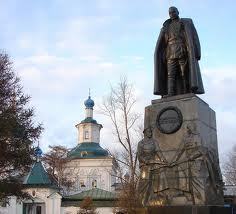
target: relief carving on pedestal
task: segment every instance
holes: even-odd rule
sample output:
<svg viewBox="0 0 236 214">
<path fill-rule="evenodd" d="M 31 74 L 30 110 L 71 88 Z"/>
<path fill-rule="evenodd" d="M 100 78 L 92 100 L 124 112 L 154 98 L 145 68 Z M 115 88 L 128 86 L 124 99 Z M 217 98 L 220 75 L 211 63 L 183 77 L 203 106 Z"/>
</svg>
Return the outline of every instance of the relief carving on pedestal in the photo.
<svg viewBox="0 0 236 214">
<path fill-rule="evenodd" d="M 165 186 L 166 179 L 164 174 L 161 169 L 162 169 L 168 166 L 168 164 L 161 151 L 159 147 L 158 148 L 158 143 L 153 137 L 152 129 L 153 128 L 149 127 L 144 130 L 144 139 L 139 142 L 138 145 L 138 157 L 140 169 L 140 177 L 138 185 L 138 190 L 140 194 L 141 199 L 144 206 L 148 206 L 151 205 L 152 201 L 159 201 L 161 205 L 163 203 L 167 200 L 167 199 L 165 195 L 159 194 L 158 195 L 154 193 L 154 189 L 158 187 L 153 185 L 154 171 L 154 169 L 157 165 L 159 168 L 158 175 L 160 179 L 159 178 L 160 182 L 159 185 L 161 185 Z"/>
<path fill-rule="evenodd" d="M 138 157 L 140 165 L 140 171 L 141 173 L 139 181 L 138 190 L 140 193 L 143 205 L 146 206 L 171 205 L 176 198 L 180 198 L 184 201 L 191 204 L 205 204 L 205 202 L 212 204 L 219 202 L 222 189 L 222 181 L 218 161 L 218 157 L 214 152 L 209 150 L 204 144 L 202 139 L 196 128 L 196 124 L 193 122 L 188 122 L 184 136 L 180 146 L 176 149 L 174 157 L 170 162 L 165 157 L 167 151 L 163 152 L 159 147 L 157 140 L 153 139 L 152 134 L 152 128 L 148 128 L 144 130 L 144 139 L 139 142 L 138 147 Z"/>
</svg>

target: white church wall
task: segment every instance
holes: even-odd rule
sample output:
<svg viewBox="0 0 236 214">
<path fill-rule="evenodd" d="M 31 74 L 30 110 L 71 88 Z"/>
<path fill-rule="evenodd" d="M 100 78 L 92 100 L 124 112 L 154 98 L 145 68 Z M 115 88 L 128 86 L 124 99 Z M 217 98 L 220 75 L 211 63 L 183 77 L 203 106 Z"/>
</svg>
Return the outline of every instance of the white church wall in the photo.
<svg viewBox="0 0 236 214">
<path fill-rule="evenodd" d="M 49 198 L 46 202 L 46 214 L 59 214 L 61 210 L 61 199 L 57 200 L 59 199 L 53 198 Z"/>
<path fill-rule="evenodd" d="M 8 207 L 1 207 L 0 205 L 0 214 L 9 214 L 8 209 Z"/>
<path fill-rule="evenodd" d="M 17 198 L 14 196 L 10 196 L 9 199 L 8 204 L 7 202 L 6 207 L 0 207 L 0 214 L 22 214 L 23 209 L 22 204 L 23 203 L 19 202 L 17 204 Z"/>
<path fill-rule="evenodd" d="M 0 207 L 0 214 L 22 214 L 23 212 L 23 203 L 31 204 L 32 203 L 40 203 L 40 204 L 44 203 L 45 205 L 45 209 L 46 213 L 44 214 L 60 214 L 61 206 L 61 195 L 57 193 L 57 191 L 53 189 L 43 188 L 30 188 L 23 190 L 26 192 L 30 194 L 34 200 L 35 201 L 30 200 L 18 201 L 16 197 L 12 195 L 9 199 L 9 203 L 4 207 Z"/>
<path fill-rule="evenodd" d="M 93 118 L 93 109 L 89 108 L 87 108 L 85 110 L 86 112 L 86 116 L 89 117 Z"/>
<path fill-rule="evenodd" d="M 45 206 L 46 214 L 60 214 L 61 202 L 61 195 L 57 193 L 58 191 L 58 190 L 46 188 L 27 188 L 29 189 L 25 189 L 24 191 L 30 194 L 34 199 L 34 203 L 45 203 Z M 32 203 L 32 200 L 25 200 L 24 203 Z"/>
<path fill-rule="evenodd" d="M 113 191 L 111 186 L 113 183 L 114 179 L 112 179 L 112 170 L 113 172 L 112 158 L 104 158 L 102 159 L 75 159 L 70 161 L 66 166 L 66 173 L 70 174 L 71 179 L 75 182 L 75 184 L 73 189 L 74 190 L 69 193 L 71 194 L 93 188 L 93 182 L 95 179 L 97 183 L 96 187 L 99 188 L 109 191 Z M 82 182 L 83 184 L 84 182 L 85 187 L 81 187 Z"/>
<path fill-rule="evenodd" d="M 100 214 L 112 214 L 113 212 L 113 208 L 111 207 L 99 207 L 101 208 L 97 208 L 97 212 Z"/>
<path fill-rule="evenodd" d="M 61 214 L 77 214 L 77 213 L 80 209 L 79 207 L 75 207 L 71 206 L 72 207 L 61 207 Z M 100 207 L 95 210 L 99 213 L 97 214 L 112 214 L 113 212 L 113 208 L 111 207 Z"/>
<path fill-rule="evenodd" d="M 85 124 L 80 124 L 78 127 L 78 143 L 85 142 L 91 142 L 91 126 L 87 123 L 83 123 Z M 85 131 L 88 131 L 89 135 L 87 139 L 85 136 Z"/>
<path fill-rule="evenodd" d="M 91 126 L 91 142 L 99 143 L 100 141 L 100 129 L 101 129 L 100 125 L 94 124 Z"/>
<path fill-rule="evenodd" d="M 101 125 L 97 124 L 87 123 L 83 123 L 85 124 L 80 124 L 77 126 L 78 130 L 78 143 L 87 142 L 92 142 L 99 143 L 100 141 L 100 133 Z"/>
<path fill-rule="evenodd" d="M 71 206 L 69 207 L 61 207 L 61 214 L 77 214 L 77 212 L 78 212 L 80 208 L 79 207 L 75 207 Z"/>
</svg>

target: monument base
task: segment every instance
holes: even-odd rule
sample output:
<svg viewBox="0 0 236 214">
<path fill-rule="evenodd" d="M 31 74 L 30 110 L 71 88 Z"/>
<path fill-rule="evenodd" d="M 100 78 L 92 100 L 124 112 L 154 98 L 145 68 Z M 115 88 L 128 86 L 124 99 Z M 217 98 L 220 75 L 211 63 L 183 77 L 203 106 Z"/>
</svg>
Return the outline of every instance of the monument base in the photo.
<svg viewBox="0 0 236 214">
<path fill-rule="evenodd" d="M 185 94 L 154 100 L 151 102 L 153 103 L 145 108 L 145 113 L 144 128 L 152 130 L 152 142 L 155 142 L 155 154 L 146 155 L 148 160 L 152 158 L 153 164 L 147 164 L 141 169 L 142 179 L 140 179 L 140 192 L 145 206 L 154 206 L 158 205 L 167 206 L 201 206 L 210 205 L 214 206 L 223 205 L 223 183 L 219 164 L 217 138 L 216 123 L 215 112 L 211 109 L 207 103 L 194 94 Z M 143 159 L 146 144 L 151 146 L 146 142 L 140 144 L 140 148 L 144 148 L 140 153 Z M 147 184 L 147 179 L 150 182 Z"/>
<path fill-rule="evenodd" d="M 139 214 L 231 214 L 233 213 L 233 209 L 232 207 L 214 206 L 164 206 L 162 207 L 156 207 L 148 208 L 138 209 L 136 213 Z"/>
</svg>

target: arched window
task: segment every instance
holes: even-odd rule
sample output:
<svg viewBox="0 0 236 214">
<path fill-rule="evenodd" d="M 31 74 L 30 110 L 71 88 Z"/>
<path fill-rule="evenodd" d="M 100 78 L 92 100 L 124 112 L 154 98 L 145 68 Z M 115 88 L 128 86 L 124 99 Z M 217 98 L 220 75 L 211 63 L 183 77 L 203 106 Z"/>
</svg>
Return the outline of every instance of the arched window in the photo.
<svg viewBox="0 0 236 214">
<path fill-rule="evenodd" d="M 84 133 L 84 139 L 89 139 L 89 131 L 87 129 Z"/>
<path fill-rule="evenodd" d="M 81 153 L 81 157 L 84 157 L 88 155 L 87 151 L 82 151 Z"/>
<path fill-rule="evenodd" d="M 85 180 L 80 180 L 80 186 L 81 188 L 86 187 L 84 181 Z"/>
<path fill-rule="evenodd" d="M 97 187 L 97 180 L 93 180 L 92 183 L 92 187 L 95 188 Z"/>
</svg>

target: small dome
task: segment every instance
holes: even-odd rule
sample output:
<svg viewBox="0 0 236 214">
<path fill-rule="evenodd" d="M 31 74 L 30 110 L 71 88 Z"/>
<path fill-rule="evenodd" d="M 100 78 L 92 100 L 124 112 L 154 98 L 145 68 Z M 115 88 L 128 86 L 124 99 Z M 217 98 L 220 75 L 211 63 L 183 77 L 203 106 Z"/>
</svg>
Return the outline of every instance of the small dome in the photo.
<svg viewBox="0 0 236 214">
<path fill-rule="evenodd" d="M 41 157 L 43 152 L 42 151 L 38 146 L 35 150 L 35 153 L 36 157 Z"/>
<path fill-rule="evenodd" d="M 87 100 L 85 100 L 84 104 L 86 107 L 87 108 L 93 108 L 94 106 L 94 102 L 91 98 L 90 95 Z"/>
</svg>

